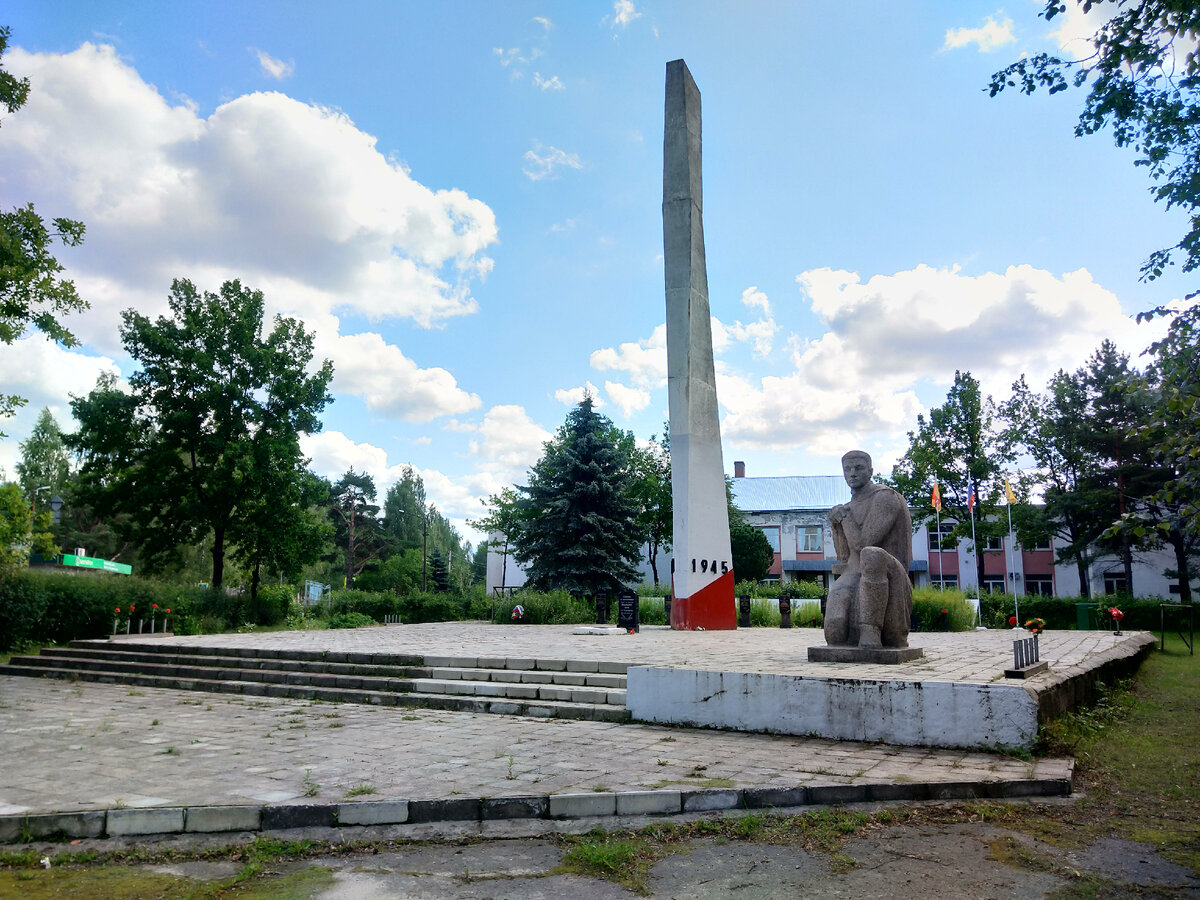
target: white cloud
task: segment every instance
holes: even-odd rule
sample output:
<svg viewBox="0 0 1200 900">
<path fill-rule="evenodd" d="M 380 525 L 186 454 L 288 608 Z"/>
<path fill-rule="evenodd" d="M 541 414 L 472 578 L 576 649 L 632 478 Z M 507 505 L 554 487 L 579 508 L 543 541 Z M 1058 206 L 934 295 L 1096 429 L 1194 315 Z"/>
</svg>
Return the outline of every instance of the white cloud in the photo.
<svg viewBox="0 0 1200 900">
<path fill-rule="evenodd" d="M 294 73 L 294 61 L 284 61 L 273 57 L 262 49 L 251 48 L 251 52 L 255 54 L 262 69 L 267 76 L 275 80 L 281 81 L 286 79 Z"/>
<path fill-rule="evenodd" d="M 1080 60 L 1091 55 L 1096 51 L 1092 39 L 1095 32 L 1117 11 L 1115 7 L 1097 3 L 1086 14 L 1081 6 L 1074 4 L 1067 4 L 1066 9 L 1051 20 L 1053 27 L 1049 34 L 1060 49 Z"/>
<path fill-rule="evenodd" d="M 993 16 L 988 16 L 983 25 L 977 28 L 956 28 L 947 30 L 944 38 L 943 49 L 955 49 L 975 44 L 981 52 L 989 52 L 1003 46 L 1015 42 L 1012 19 L 1006 18 L 998 22 Z"/>
<path fill-rule="evenodd" d="M 120 374 L 113 360 L 104 356 L 94 356 L 78 351 L 69 351 L 39 334 L 33 334 L 4 346 L 0 360 L 0 391 L 24 397 L 28 402 L 11 417 L 0 421 L 0 431 L 14 436 L 30 432 L 42 408 L 49 408 L 63 430 L 69 432 L 78 428 L 71 416 L 69 404 L 71 395 L 83 396 L 89 393 L 102 373 Z M 15 477 L 15 464 L 20 459 L 19 440 L 10 439 L 0 440 L 0 467 L 11 477 Z"/>
<path fill-rule="evenodd" d="M 338 480 L 349 468 L 371 475 L 376 488 L 376 502 L 382 507 L 389 488 L 403 477 L 405 467 L 411 464 L 401 462 L 389 463 L 387 451 L 367 442 L 356 442 L 337 430 L 301 436 L 301 451 L 311 459 L 311 470 L 331 480 Z M 411 466 L 425 484 L 427 500 L 451 520 L 452 524 L 462 532 L 465 527 L 465 518 L 479 515 L 481 494 L 474 485 L 453 479 L 438 470 Z"/>
<path fill-rule="evenodd" d="M 549 18 L 541 16 L 534 16 L 532 21 L 542 26 L 547 31 L 552 30 L 554 26 L 552 21 Z"/>
<path fill-rule="evenodd" d="M 625 28 L 634 21 L 642 16 L 642 13 L 636 10 L 632 0 L 615 0 L 613 7 L 613 24 L 620 27 Z"/>
<path fill-rule="evenodd" d="M 479 428 L 479 439 L 470 442 L 470 452 L 476 459 L 477 468 L 490 479 L 491 489 L 481 493 L 489 493 L 503 486 L 523 481 L 528 468 L 537 462 L 541 456 L 544 443 L 550 440 L 553 435 L 529 418 L 524 408 L 518 405 L 500 405 L 492 408 L 484 416 Z"/>
<path fill-rule="evenodd" d="M 591 367 L 598 371 L 625 371 L 635 385 L 645 388 L 653 388 L 665 385 L 667 376 L 666 328 L 664 323 L 656 327 L 650 338 L 640 341 L 623 343 L 617 348 L 604 348 L 594 351 L 589 358 Z"/>
<path fill-rule="evenodd" d="M 765 317 L 770 318 L 772 315 L 771 305 L 768 297 L 765 293 L 758 290 L 757 286 L 750 286 L 744 290 L 740 298 L 741 302 L 748 308 L 753 309 L 760 309 Z"/>
<path fill-rule="evenodd" d="M 603 408 L 605 404 L 597 387 L 589 381 L 582 386 L 566 389 L 559 389 L 554 392 L 554 396 L 557 401 L 567 406 L 575 406 L 584 400 L 585 396 L 591 396 L 597 409 Z"/>
<path fill-rule="evenodd" d="M 361 393 L 373 409 L 413 422 L 478 408 L 479 399 L 460 390 L 444 369 L 423 370 L 376 334 L 344 335 L 339 314 L 350 313 L 374 321 L 406 318 L 428 329 L 478 309 L 470 287 L 493 267 L 485 250 L 498 239 L 493 211 L 457 188 L 434 190 L 415 181 L 401 164 L 381 154 L 374 139 L 340 112 L 300 102 L 277 92 L 237 96 L 204 118 L 191 103 L 171 104 L 108 46 L 85 44 L 69 54 L 32 54 L 15 47 L 6 60 L 14 74 L 31 77 L 38 86 L 21 114 L 4 123 L 5 161 L 0 187 L 56 214 L 81 219 L 89 225 L 86 244 L 59 254 L 92 310 L 71 325 L 84 343 L 116 356 L 120 310 L 133 305 L 148 316 L 163 312 L 171 280 L 184 272 L 206 291 L 233 277 L 265 292 L 271 311 L 302 318 L 310 330 L 318 326 L 338 367 L 338 388 Z M 8 359 L 0 362 L 0 381 L 11 381 Z M 366 360 L 386 368 L 371 372 Z"/>
<path fill-rule="evenodd" d="M 511 48 L 502 48 L 498 47 L 493 49 L 494 56 L 496 55 L 501 66 L 507 68 L 515 63 L 520 64 L 529 61 L 521 55 L 520 48 L 515 47 Z"/>
<path fill-rule="evenodd" d="M 1057 369 L 1080 366 L 1106 336 L 1135 357 L 1154 335 L 1124 314 L 1115 295 L 1096 284 L 1085 269 L 1059 276 L 1027 266 L 1010 267 L 1003 273 L 964 276 L 957 267 L 942 270 L 919 264 L 915 269 L 862 281 L 857 274 L 825 268 L 803 272 L 796 280 L 828 330 L 815 340 L 792 339 L 793 374 L 752 380 L 732 372 L 718 375 L 718 394 L 726 413 L 721 433 L 734 444 L 773 449 L 803 448 L 818 455 L 834 455 L 837 447 L 884 442 L 911 428 L 923 405 L 916 394 L 923 385 L 950 385 L 955 369 L 971 371 L 987 393 L 1006 398 L 1011 383 L 1022 374 L 1038 390 Z"/>
<path fill-rule="evenodd" d="M 562 90 L 566 87 L 557 76 L 553 76 L 548 79 L 543 78 L 539 72 L 535 72 L 533 78 L 533 84 L 544 92 L 553 90 L 554 91 Z"/>
<path fill-rule="evenodd" d="M 537 143 L 534 148 L 527 151 L 524 156 L 526 163 L 523 167 L 523 171 L 531 180 L 536 181 L 553 175 L 556 169 L 564 166 L 577 170 L 582 168 L 582 164 L 577 154 L 564 151 L 552 146 L 544 148 Z"/>
<path fill-rule="evenodd" d="M 613 403 L 620 408 L 627 418 L 635 412 L 639 411 L 649 406 L 651 399 L 650 393 L 646 390 L 631 388 L 616 382 L 605 381 L 605 390 Z"/>
<path fill-rule="evenodd" d="M 712 322 L 714 353 L 721 353 L 733 342 L 747 342 L 752 344 L 754 356 L 763 360 L 772 353 L 774 338 L 779 329 L 773 317 L 769 300 L 766 294 L 751 286 L 743 291 L 740 300 L 747 308 L 761 310 L 763 316 L 750 324 L 744 324 L 739 320 L 727 326 L 713 317 Z"/>
<path fill-rule="evenodd" d="M 386 343 L 380 335 L 368 332 L 329 339 L 318 338 L 317 355 L 329 356 L 334 362 L 334 391 L 360 395 L 371 410 L 392 418 L 417 423 L 428 422 L 440 416 L 462 414 L 481 407 L 480 397 L 462 390 L 451 373 L 441 368 L 421 369 L 397 347 Z"/>
</svg>

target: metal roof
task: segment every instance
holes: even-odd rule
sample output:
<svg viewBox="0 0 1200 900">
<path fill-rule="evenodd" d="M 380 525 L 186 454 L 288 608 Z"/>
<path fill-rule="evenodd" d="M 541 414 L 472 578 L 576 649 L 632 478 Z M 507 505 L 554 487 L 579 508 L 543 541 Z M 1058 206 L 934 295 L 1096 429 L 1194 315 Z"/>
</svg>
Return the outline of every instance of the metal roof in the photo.
<svg viewBox="0 0 1200 900">
<path fill-rule="evenodd" d="M 732 488 L 735 508 L 747 513 L 770 511 L 797 510 L 827 510 L 838 504 L 848 502 L 851 498 L 850 490 L 842 475 L 829 476 L 802 476 L 746 477 L 732 479 Z"/>
</svg>

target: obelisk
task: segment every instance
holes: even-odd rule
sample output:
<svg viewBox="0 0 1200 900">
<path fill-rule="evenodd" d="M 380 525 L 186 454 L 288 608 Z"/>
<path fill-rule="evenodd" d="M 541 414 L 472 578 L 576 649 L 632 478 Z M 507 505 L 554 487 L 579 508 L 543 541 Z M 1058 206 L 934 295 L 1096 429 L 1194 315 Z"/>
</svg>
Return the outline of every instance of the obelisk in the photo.
<svg viewBox="0 0 1200 900">
<path fill-rule="evenodd" d="M 666 76 L 663 213 L 670 440 L 672 467 L 673 519 L 672 628 L 690 630 L 735 629 L 736 615 L 728 516 L 717 403 L 702 221 L 700 93 L 683 59 L 667 63 Z"/>
</svg>

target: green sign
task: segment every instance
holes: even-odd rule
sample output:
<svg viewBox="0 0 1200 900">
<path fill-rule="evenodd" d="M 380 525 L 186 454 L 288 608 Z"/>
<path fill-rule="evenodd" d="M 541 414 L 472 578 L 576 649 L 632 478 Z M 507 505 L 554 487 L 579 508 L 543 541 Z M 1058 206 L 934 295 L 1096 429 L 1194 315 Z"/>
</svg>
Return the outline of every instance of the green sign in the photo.
<svg viewBox="0 0 1200 900">
<path fill-rule="evenodd" d="M 61 561 L 61 565 L 100 570 L 121 574 L 131 575 L 133 569 L 130 565 L 102 559 L 83 556 L 78 556 L 74 554 L 64 554 Z"/>
</svg>

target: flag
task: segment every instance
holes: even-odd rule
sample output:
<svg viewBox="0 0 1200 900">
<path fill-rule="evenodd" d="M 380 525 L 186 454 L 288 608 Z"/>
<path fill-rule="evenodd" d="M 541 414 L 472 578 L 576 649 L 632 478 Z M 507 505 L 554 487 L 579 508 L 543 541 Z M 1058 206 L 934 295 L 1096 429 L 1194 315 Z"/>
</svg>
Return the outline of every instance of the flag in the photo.
<svg viewBox="0 0 1200 900">
<path fill-rule="evenodd" d="M 1011 487 L 1007 478 L 1005 478 L 1004 483 L 1006 496 L 1009 506 L 1013 505 L 1017 502 Z"/>
<path fill-rule="evenodd" d="M 969 512 L 973 512 L 973 509 L 976 502 L 975 487 L 973 479 L 969 479 L 968 486 L 967 507 Z"/>
<path fill-rule="evenodd" d="M 931 504 L 936 511 L 940 512 L 941 506 L 941 500 L 939 488 L 936 481 L 933 486 L 931 498 Z"/>
</svg>

